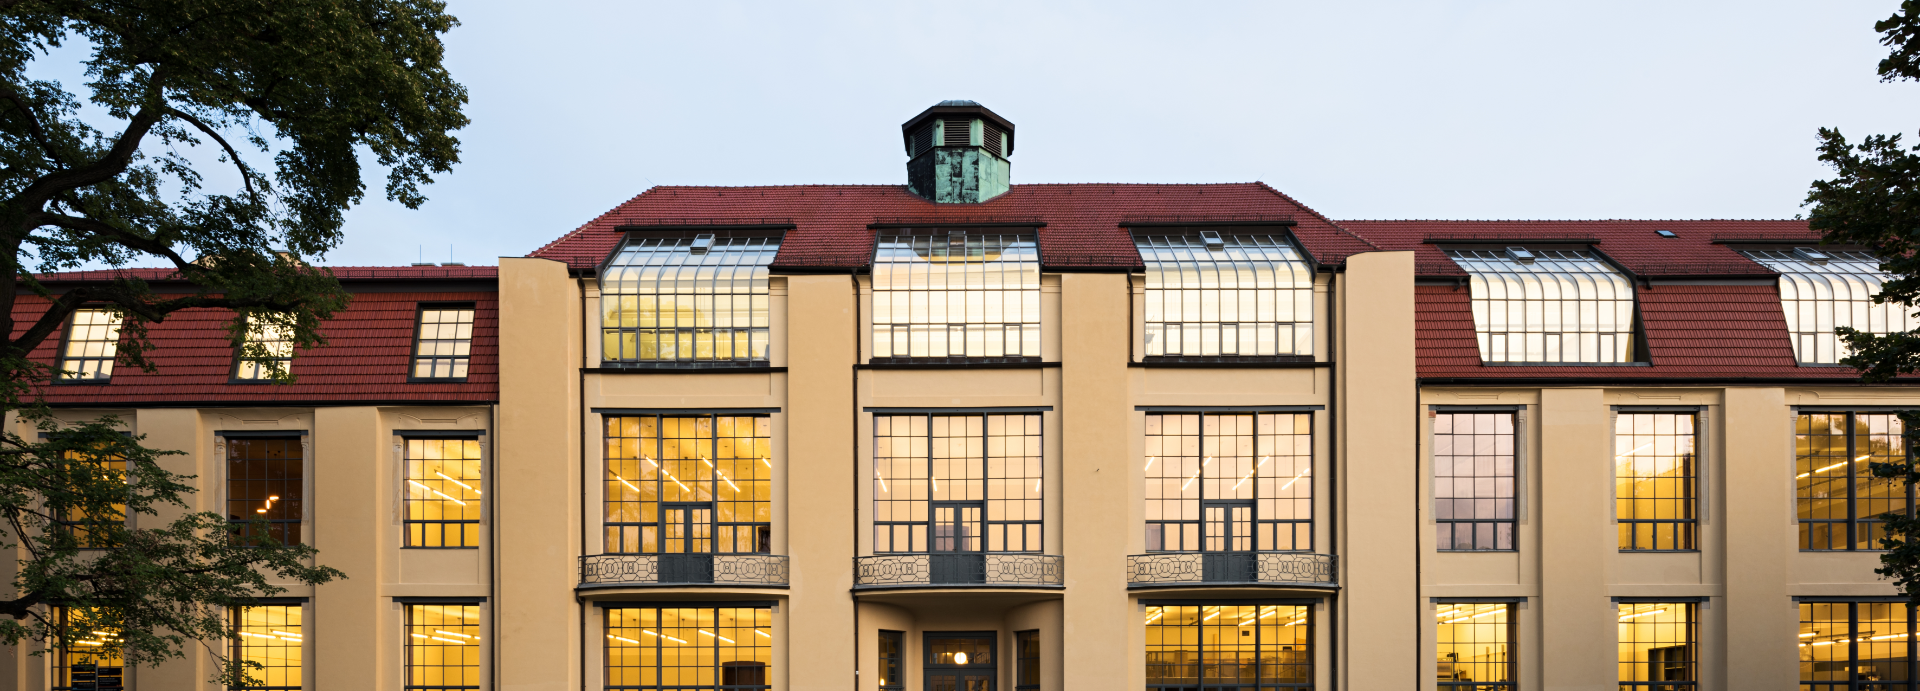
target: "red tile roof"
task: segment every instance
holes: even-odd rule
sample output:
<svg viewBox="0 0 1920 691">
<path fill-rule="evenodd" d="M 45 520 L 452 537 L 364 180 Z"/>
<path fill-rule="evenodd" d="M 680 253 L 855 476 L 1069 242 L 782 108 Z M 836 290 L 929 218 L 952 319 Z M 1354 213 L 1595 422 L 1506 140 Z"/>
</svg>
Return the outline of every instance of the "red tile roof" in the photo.
<svg viewBox="0 0 1920 691">
<path fill-rule="evenodd" d="M 1259 220 L 1293 220 L 1295 234 L 1319 262 L 1340 264 L 1347 256 L 1376 248 L 1289 197 L 1262 183 L 1188 185 L 1088 184 L 1014 185 L 1008 193 L 979 204 L 934 204 L 898 186 L 654 187 L 529 255 L 566 262 L 574 270 L 590 270 L 604 260 L 622 237 L 617 227 L 629 225 L 730 225 L 791 224 L 774 263 L 775 270 L 846 270 L 866 267 L 871 262 L 875 232 L 867 227 L 875 223 L 952 224 L 1023 221 L 1045 222 L 1038 235 L 1043 265 L 1052 270 L 1142 270 L 1142 264 L 1124 222 Z"/>
<path fill-rule="evenodd" d="M 333 272 L 336 278 L 343 281 L 388 280 L 431 280 L 438 279 L 457 280 L 461 279 L 492 280 L 497 279 L 497 266 L 458 266 L 452 267 L 422 266 L 418 267 L 323 267 Z M 37 275 L 41 281 L 76 282 L 110 281 L 125 277 L 138 278 L 145 281 L 160 281 L 176 278 L 175 270 L 167 268 L 121 268 L 116 269 L 64 272 Z"/>
<path fill-rule="evenodd" d="M 1817 241 L 1819 236 L 1808 229 L 1806 221 L 1786 220 L 1698 220 L 1472 221 L 1421 220 L 1398 221 L 1344 220 L 1336 223 L 1386 250 L 1416 251 L 1416 273 L 1425 276 L 1465 276 L 1464 272 L 1444 255 L 1439 245 L 1426 242 L 1429 238 L 1460 241 L 1493 240 L 1508 244 L 1523 244 L 1529 239 L 1546 240 L 1592 239 L 1593 248 L 1640 276 L 1670 276 L 1771 275 L 1770 271 L 1739 255 L 1731 246 L 1713 243 L 1713 239 L 1769 239 Z M 1671 230 L 1679 237 L 1669 239 L 1658 236 L 1656 230 Z"/>
</svg>

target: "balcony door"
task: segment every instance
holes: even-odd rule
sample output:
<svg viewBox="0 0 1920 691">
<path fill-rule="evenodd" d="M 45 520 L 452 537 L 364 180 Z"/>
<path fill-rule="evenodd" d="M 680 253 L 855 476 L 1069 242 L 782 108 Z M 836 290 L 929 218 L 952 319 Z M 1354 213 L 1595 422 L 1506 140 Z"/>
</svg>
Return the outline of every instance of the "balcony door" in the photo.
<svg viewBox="0 0 1920 691">
<path fill-rule="evenodd" d="M 1202 557 L 1203 577 L 1204 581 L 1249 582 L 1254 581 L 1255 563 L 1253 532 L 1253 519 L 1254 509 L 1252 501 L 1209 501 L 1202 504 Z"/>
<path fill-rule="evenodd" d="M 930 691 L 994 691 L 997 674 L 997 662 L 994 655 L 995 637 L 994 632 L 966 633 L 947 633 L 927 632 L 926 639 L 925 690 Z"/>
<path fill-rule="evenodd" d="M 985 583 L 985 563 L 981 548 L 984 502 L 935 502 L 932 506 L 932 547 L 929 566 L 931 583 L 966 584 Z"/>
<path fill-rule="evenodd" d="M 713 507 L 711 502 L 692 502 L 688 503 L 663 503 L 661 520 L 663 536 L 660 560 L 661 582 L 694 583 L 710 583 L 713 579 Z"/>
</svg>

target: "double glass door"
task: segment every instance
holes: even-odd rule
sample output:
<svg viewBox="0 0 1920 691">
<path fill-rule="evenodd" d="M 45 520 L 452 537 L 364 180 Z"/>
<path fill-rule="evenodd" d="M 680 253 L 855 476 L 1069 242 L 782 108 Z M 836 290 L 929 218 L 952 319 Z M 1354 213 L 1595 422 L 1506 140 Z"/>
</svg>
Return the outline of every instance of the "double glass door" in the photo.
<svg viewBox="0 0 1920 691">
<path fill-rule="evenodd" d="M 711 502 L 694 502 L 690 503 L 662 503 L 661 525 L 662 535 L 660 560 L 661 582 L 690 583 L 710 583 L 713 579 L 713 562 L 714 542 L 712 532 L 712 519 L 713 507 Z"/>
<path fill-rule="evenodd" d="M 932 507 L 932 549 L 929 558 L 930 582 L 938 584 L 977 584 L 985 582 L 985 558 L 982 549 L 984 503 L 980 502 L 933 502 Z"/>
<path fill-rule="evenodd" d="M 1249 582 L 1254 580 L 1256 566 L 1253 535 L 1253 501 L 1209 501 L 1202 504 L 1202 564 L 1204 581 L 1233 582 Z"/>
<path fill-rule="evenodd" d="M 994 691 L 998 665 L 994 655 L 995 640 L 993 632 L 947 634 L 930 632 L 926 636 L 925 690 L 930 691 Z"/>
</svg>

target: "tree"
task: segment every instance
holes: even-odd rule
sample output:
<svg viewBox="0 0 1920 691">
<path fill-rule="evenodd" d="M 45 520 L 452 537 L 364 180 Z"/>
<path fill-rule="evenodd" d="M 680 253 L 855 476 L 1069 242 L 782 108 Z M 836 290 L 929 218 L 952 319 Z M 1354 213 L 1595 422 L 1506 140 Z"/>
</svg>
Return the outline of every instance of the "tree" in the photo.
<svg viewBox="0 0 1920 691">
<path fill-rule="evenodd" d="M 152 371 L 145 327 L 185 309 L 229 309 L 228 336 L 245 357 L 266 357 L 266 348 L 245 338 L 249 330 L 276 330 L 301 350 L 325 343 L 318 326 L 348 300 L 330 271 L 309 265 L 341 242 L 343 210 L 363 199 L 362 160 L 386 170 L 385 197 L 413 208 L 424 202 L 420 188 L 456 163 L 466 92 L 442 67 L 442 36 L 458 24 L 441 2 L 421 0 L 0 0 L 0 268 L 15 277 L 16 290 L 0 292 L 0 409 L 34 438 L 10 430 L 0 437 L 0 548 L 19 555 L 18 573 L 0 605 L 0 645 L 40 640 L 57 647 L 75 643 L 49 614 L 54 605 L 83 621 L 79 629 L 117 632 L 129 665 L 177 657 L 195 640 L 217 655 L 228 636 L 227 608 L 281 592 L 268 578 L 316 585 L 345 575 L 314 563 L 315 549 L 280 542 L 211 513 L 188 513 L 159 527 L 128 529 L 125 515 L 158 524 L 160 513 L 185 511 L 193 477 L 169 473 L 157 463 L 168 452 L 148 449 L 109 419 L 74 425 L 58 422 L 42 400 L 43 386 L 63 374 L 26 357 L 83 307 L 108 310 L 123 319 L 119 363 Z M 191 292 L 158 293 L 131 274 L 57 293 L 41 283 L 39 273 L 158 261 Z M 86 53 L 86 100 L 68 85 L 29 76 L 34 63 L 69 43 Z M 227 659 L 217 681 L 237 683 L 249 670 Z M 293 379 L 276 365 L 274 379 Z"/>
</svg>

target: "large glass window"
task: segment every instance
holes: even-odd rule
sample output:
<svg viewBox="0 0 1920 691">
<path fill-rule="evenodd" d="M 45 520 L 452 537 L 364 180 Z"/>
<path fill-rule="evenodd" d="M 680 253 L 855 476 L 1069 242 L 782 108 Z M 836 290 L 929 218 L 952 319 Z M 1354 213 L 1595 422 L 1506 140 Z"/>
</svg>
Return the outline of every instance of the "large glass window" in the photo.
<svg viewBox="0 0 1920 691">
<path fill-rule="evenodd" d="M 1835 327 L 1848 327 L 1879 335 L 1910 330 L 1920 325 L 1898 304 L 1874 304 L 1872 297 L 1879 293 L 1887 277 L 1879 270 L 1880 260 L 1863 252 L 1802 248 L 1794 250 L 1751 250 L 1743 254 L 1780 274 L 1779 287 L 1783 311 L 1798 362 L 1809 364 L 1835 364 L 1849 352 L 1834 331 Z"/>
<path fill-rule="evenodd" d="M 413 379 L 466 379 L 469 369 L 475 309 L 470 305 L 422 305 L 419 310 L 412 374 Z"/>
<path fill-rule="evenodd" d="M 1312 416 L 1308 413 L 1148 413 L 1145 418 L 1145 484 L 1146 548 L 1150 551 L 1304 551 L 1312 549 Z"/>
<path fill-rule="evenodd" d="M 1437 532 L 1436 547 L 1441 550 L 1512 550 L 1516 513 L 1516 464 L 1514 412 L 1490 413 L 1438 413 L 1433 417 L 1434 459 L 1434 508 Z"/>
<path fill-rule="evenodd" d="M 87 516 L 77 508 L 70 506 L 48 506 L 59 518 L 58 525 L 72 535 L 78 547 L 84 549 L 103 549 L 116 546 L 115 542 L 125 534 L 120 528 L 126 526 L 126 512 L 124 504 L 116 503 L 103 515 Z M 97 467 L 102 474 L 112 478 L 124 479 L 127 468 L 125 459 L 118 456 L 70 450 L 65 452 L 67 460 L 78 462 L 87 462 Z"/>
<path fill-rule="evenodd" d="M 449 691 L 480 688 L 480 676 L 482 641 L 480 634 L 480 606 L 476 604 L 406 604 L 405 609 L 406 682 L 404 688 L 408 691 Z"/>
<path fill-rule="evenodd" d="M 106 309 L 82 309 L 74 312 L 69 321 L 66 337 L 61 349 L 59 381 L 67 382 L 103 382 L 111 378 L 116 355 L 122 320 L 120 316 Z"/>
<path fill-rule="evenodd" d="M 1618 413 L 1615 423 L 1616 507 L 1620 551 L 1680 551 L 1696 549 L 1697 490 L 1695 413 L 1627 413 Z"/>
<path fill-rule="evenodd" d="M 1906 457 L 1902 420 L 1894 413 L 1820 412 L 1799 414 L 1796 426 L 1796 498 L 1801 550 L 1877 550 L 1885 534 L 1879 514 L 1912 511 L 1911 487 L 1901 480 L 1873 477 L 1869 464 L 1900 462 Z"/>
<path fill-rule="evenodd" d="M 1914 612 L 1905 602 L 1803 602 L 1798 605 L 1800 622 L 1798 634 L 1799 677 L 1802 691 L 1892 691 L 1896 689 L 1916 689 L 1915 649 L 1909 636 L 1915 629 Z"/>
<path fill-rule="evenodd" d="M 122 644 L 116 628 L 99 620 L 92 609 L 58 607 L 53 610 L 54 623 L 59 629 L 60 644 L 57 648 L 53 672 L 53 691 L 79 691 L 116 690 L 124 688 L 124 664 Z"/>
<path fill-rule="evenodd" d="M 1148 689 L 1187 690 L 1199 688 L 1276 689 L 1309 689 L 1313 687 L 1312 608 L 1306 605 L 1233 605 L 1148 605 L 1146 609 L 1146 680 Z"/>
<path fill-rule="evenodd" d="M 241 661 L 259 665 L 247 671 L 259 684 L 229 687 L 235 691 L 289 691 L 303 688 L 303 651 L 304 641 L 302 604 L 239 607 L 233 610 L 232 623 L 238 639 L 233 643 L 232 656 Z"/>
<path fill-rule="evenodd" d="M 904 632 L 881 630 L 878 639 L 878 684 L 881 689 L 890 690 L 904 689 L 906 685 L 903 675 Z"/>
<path fill-rule="evenodd" d="M 1694 603 L 1620 603 L 1617 607 L 1618 621 L 1618 679 L 1620 691 L 1680 691 L 1695 688 L 1698 654 Z"/>
<path fill-rule="evenodd" d="M 779 248 L 779 238 L 700 236 L 689 238 L 635 237 L 615 255 L 602 274 L 602 361 L 644 364 L 680 364 L 714 366 L 766 364 L 770 339 L 768 268 Z"/>
<path fill-rule="evenodd" d="M 259 533 L 253 527 L 239 526 L 241 539 L 253 540 L 270 539 L 286 545 L 302 543 L 304 475 L 304 449 L 300 436 L 286 437 L 230 437 L 225 440 L 227 451 L 227 508 L 230 522 L 239 523 L 260 520 L 266 522 Z"/>
<path fill-rule="evenodd" d="M 1633 361 L 1634 291 L 1629 279 L 1585 250 L 1509 250 L 1448 250 L 1447 255 L 1470 274 L 1471 301 L 1480 353 L 1483 362 L 1616 363 Z"/>
<path fill-rule="evenodd" d="M 609 553 L 768 553 L 771 549 L 770 419 L 763 416 L 696 415 L 607 416 L 606 424 L 605 550 Z"/>
<path fill-rule="evenodd" d="M 293 346 L 290 330 L 277 324 L 254 323 L 249 325 L 247 340 L 252 344 L 256 344 L 264 350 L 264 356 L 251 356 L 242 350 L 236 354 L 234 379 L 241 381 L 268 381 L 288 373 L 293 359 Z"/>
<path fill-rule="evenodd" d="M 1043 519 L 1042 418 L 1041 414 L 875 415 L 874 548 L 875 553 L 950 552 L 1041 552 Z"/>
<path fill-rule="evenodd" d="M 950 233 L 879 236 L 873 267 L 873 357 L 877 360 L 1000 358 L 1035 361 L 1040 355 L 1040 289 L 1038 248 L 1033 234 L 978 234 L 959 232 Z"/>
<path fill-rule="evenodd" d="M 1286 238 L 1268 235 L 1212 236 L 1140 236 L 1135 241 L 1146 267 L 1145 347 L 1147 356 L 1182 356 L 1187 357 L 1309 355 L 1313 354 L 1313 270 Z"/>
<path fill-rule="evenodd" d="M 1437 684 L 1442 691 L 1513 691 L 1515 676 L 1513 642 L 1512 603 L 1442 603 L 1436 612 Z"/>
<path fill-rule="evenodd" d="M 482 463 L 480 441 L 476 438 L 409 438 L 404 441 L 406 472 L 405 517 L 406 547 L 478 547 L 482 499 Z"/>
<path fill-rule="evenodd" d="M 1040 688 L 1041 658 L 1039 631 L 1019 631 L 1015 635 L 1016 657 L 1015 682 L 1017 691 L 1036 691 Z"/>
<path fill-rule="evenodd" d="M 606 612 L 606 690 L 615 691 L 724 689 L 734 691 L 770 688 L 772 648 L 771 610 L 765 607 L 607 608 Z"/>
</svg>

